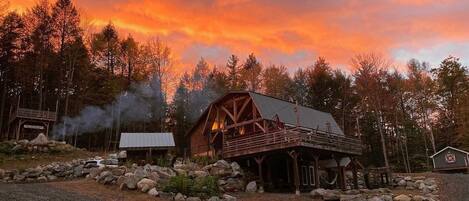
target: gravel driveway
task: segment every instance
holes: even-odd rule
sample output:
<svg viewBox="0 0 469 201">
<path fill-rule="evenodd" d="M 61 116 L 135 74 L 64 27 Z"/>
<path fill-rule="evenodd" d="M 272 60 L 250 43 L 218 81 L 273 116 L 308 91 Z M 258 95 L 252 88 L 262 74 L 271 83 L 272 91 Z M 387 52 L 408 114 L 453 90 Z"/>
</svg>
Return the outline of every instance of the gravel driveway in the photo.
<svg viewBox="0 0 469 201">
<path fill-rule="evenodd" d="M 4 184 L 0 183 L 0 201 L 69 201 L 92 201 L 97 199 L 91 198 L 80 194 L 63 190 L 44 183 L 26 184 Z"/>
<path fill-rule="evenodd" d="M 469 201 L 469 174 L 439 174 L 440 182 L 441 180 L 440 194 L 442 199 L 440 200 L 455 201 Z"/>
</svg>

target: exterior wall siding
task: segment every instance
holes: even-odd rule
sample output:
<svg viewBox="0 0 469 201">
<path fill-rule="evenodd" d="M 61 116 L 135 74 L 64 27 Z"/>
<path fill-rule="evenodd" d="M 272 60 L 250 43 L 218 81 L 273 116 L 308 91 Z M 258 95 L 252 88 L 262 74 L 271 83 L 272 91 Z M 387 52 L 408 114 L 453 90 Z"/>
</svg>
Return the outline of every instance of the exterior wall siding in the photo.
<svg viewBox="0 0 469 201">
<path fill-rule="evenodd" d="M 461 167 L 463 168 L 468 166 L 467 155 L 467 154 L 461 152 L 450 148 L 446 150 L 433 157 L 434 165 L 435 169 L 457 168 Z M 449 154 L 454 154 L 456 160 L 454 162 L 450 163 L 446 161 L 446 155 Z"/>
<path fill-rule="evenodd" d="M 191 155 L 194 156 L 208 156 L 210 155 L 209 150 L 208 140 L 207 137 L 203 135 L 202 131 L 203 127 L 203 124 L 199 124 L 194 130 L 192 134 L 191 133 L 190 143 Z"/>
</svg>

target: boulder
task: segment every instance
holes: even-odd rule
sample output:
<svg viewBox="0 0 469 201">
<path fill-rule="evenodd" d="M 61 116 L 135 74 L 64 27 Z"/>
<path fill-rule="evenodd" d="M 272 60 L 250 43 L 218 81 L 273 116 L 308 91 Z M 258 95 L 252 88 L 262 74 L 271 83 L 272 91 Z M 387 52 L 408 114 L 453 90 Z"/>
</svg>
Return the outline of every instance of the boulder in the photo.
<svg viewBox="0 0 469 201">
<path fill-rule="evenodd" d="M 48 144 L 49 142 L 49 141 L 46 136 L 42 133 L 40 133 L 37 137 L 29 142 L 29 144 L 37 146 L 44 146 Z"/>
<path fill-rule="evenodd" d="M 48 181 L 53 181 L 57 180 L 57 177 L 53 175 L 48 175 L 46 176 Z"/>
<path fill-rule="evenodd" d="M 313 197 L 322 197 L 322 195 L 326 193 L 327 190 L 322 188 L 318 188 L 313 190 L 310 192 L 310 195 Z"/>
<path fill-rule="evenodd" d="M 102 169 L 100 168 L 92 168 L 90 169 L 89 178 L 95 179 L 102 171 Z"/>
<path fill-rule="evenodd" d="M 214 196 L 210 197 L 207 201 L 221 201 L 221 199 L 220 198 L 216 196 Z"/>
<path fill-rule="evenodd" d="M 150 179 L 145 178 L 141 180 L 137 183 L 137 188 L 141 190 L 142 192 L 146 192 L 151 189 L 155 187 L 156 186 L 156 182 Z"/>
<path fill-rule="evenodd" d="M 430 189 L 428 186 L 424 186 L 422 189 L 422 193 L 425 194 L 431 193 L 433 191 L 431 190 Z"/>
<path fill-rule="evenodd" d="M 47 182 L 47 178 L 45 176 L 41 176 L 37 178 L 37 181 L 40 182 Z"/>
<path fill-rule="evenodd" d="M 403 179 L 401 180 L 399 180 L 397 184 L 399 186 L 406 186 L 407 182 Z"/>
<path fill-rule="evenodd" d="M 384 201 L 384 199 L 380 196 L 374 196 L 372 197 L 367 199 L 366 201 Z"/>
<path fill-rule="evenodd" d="M 144 168 L 139 167 L 134 171 L 134 175 L 140 180 L 148 176 L 147 172 L 143 169 Z"/>
<path fill-rule="evenodd" d="M 343 194 L 339 196 L 340 200 L 341 201 L 365 201 L 365 197 L 364 199 L 361 195 L 353 195 L 347 194 Z"/>
<path fill-rule="evenodd" d="M 149 190 L 147 194 L 153 197 L 155 197 L 159 196 L 159 192 L 155 189 L 157 188 L 153 188 Z"/>
<path fill-rule="evenodd" d="M 185 200 L 188 201 L 200 201 L 202 200 L 198 197 L 189 197 Z"/>
<path fill-rule="evenodd" d="M 222 168 L 227 169 L 231 168 L 231 166 L 227 161 L 223 160 L 219 160 L 213 164 L 214 167 L 218 167 Z"/>
<path fill-rule="evenodd" d="M 223 194 L 223 196 L 222 197 L 224 201 L 237 201 L 237 198 L 228 194 Z"/>
<path fill-rule="evenodd" d="M 73 168 L 73 174 L 75 177 L 79 177 L 83 176 L 84 172 L 83 171 L 83 165 L 79 165 Z"/>
<path fill-rule="evenodd" d="M 183 194 L 179 193 L 177 193 L 174 198 L 174 201 L 185 201 L 185 198 Z"/>
<path fill-rule="evenodd" d="M 126 167 L 118 167 L 120 168 L 115 168 L 111 170 L 112 175 L 116 176 L 120 176 L 124 175 L 126 171 L 125 168 Z"/>
<path fill-rule="evenodd" d="M 403 180 L 408 181 L 412 181 L 412 177 L 408 176 L 407 176 L 403 178 L 405 179 Z"/>
<path fill-rule="evenodd" d="M 393 201 L 393 199 L 391 195 L 382 195 L 382 199 L 385 201 Z"/>
<path fill-rule="evenodd" d="M 253 193 L 257 191 L 257 185 L 255 181 L 253 181 L 249 182 L 246 186 L 246 190 L 245 191 L 249 193 Z"/>
<path fill-rule="evenodd" d="M 209 171 L 212 176 L 224 177 L 232 175 L 232 170 L 233 169 L 224 167 L 216 166 L 212 166 Z"/>
<path fill-rule="evenodd" d="M 339 191 L 335 190 L 328 190 L 321 188 L 317 188 L 319 189 L 315 189 L 310 192 L 310 195 L 314 198 L 320 197 L 321 198 L 324 200 L 339 200 L 340 198 L 340 196 Z"/>
<path fill-rule="evenodd" d="M 222 188 L 225 192 L 236 192 L 241 191 L 243 190 L 245 186 L 243 180 L 236 178 L 229 178 L 226 180 L 221 180 L 223 179 L 218 180 L 218 183 Z"/>
<path fill-rule="evenodd" d="M 123 189 L 123 187 L 128 188 L 126 189 L 130 189 L 132 190 L 137 188 L 137 184 L 139 181 L 138 177 L 134 176 L 136 175 L 130 174 L 126 176 L 124 176 L 123 183 L 122 185 L 121 183 L 121 189 Z"/>
<path fill-rule="evenodd" d="M 415 195 L 412 197 L 412 201 L 425 201 L 428 199 L 426 197 L 419 195 Z"/>
<path fill-rule="evenodd" d="M 428 178 L 424 180 L 425 185 L 429 185 L 429 186 L 437 184 L 436 183 L 436 182 L 434 178 Z"/>
<path fill-rule="evenodd" d="M 195 170 L 197 171 L 191 171 L 189 175 L 195 177 L 204 177 L 209 176 L 209 173 L 205 171 L 199 170 Z"/>
<path fill-rule="evenodd" d="M 394 201 L 411 201 L 412 199 L 412 198 L 404 194 L 400 194 L 402 195 L 399 195 L 395 197 L 394 196 Z"/>
</svg>

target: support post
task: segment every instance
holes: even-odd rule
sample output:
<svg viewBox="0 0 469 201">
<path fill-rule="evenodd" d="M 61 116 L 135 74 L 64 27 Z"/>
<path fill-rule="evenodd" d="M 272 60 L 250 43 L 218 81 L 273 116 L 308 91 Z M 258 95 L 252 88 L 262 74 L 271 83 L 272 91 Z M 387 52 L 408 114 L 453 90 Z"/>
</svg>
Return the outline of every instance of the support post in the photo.
<svg viewBox="0 0 469 201">
<path fill-rule="evenodd" d="M 314 156 L 314 174 L 315 188 L 320 188 L 319 173 L 319 156 Z"/>
<path fill-rule="evenodd" d="M 263 193 L 264 191 L 264 184 L 262 168 L 262 164 L 264 159 L 265 159 L 265 155 L 263 155 L 261 156 L 255 157 L 255 161 L 256 161 L 258 167 L 259 181 L 260 185 L 259 183 L 259 193 Z"/>
<path fill-rule="evenodd" d="M 347 189 L 345 187 L 345 180 L 343 171 L 343 167 L 340 166 L 340 158 L 334 157 L 335 160 L 337 165 L 337 169 L 339 176 L 339 184 L 341 189 L 343 190 Z"/>
<path fill-rule="evenodd" d="M 298 159 L 299 153 L 293 150 L 291 151 L 288 152 L 288 153 L 293 160 L 293 169 L 294 177 L 295 193 L 296 195 L 300 195 L 300 182 L 298 166 Z"/>
<path fill-rule="evenodd" d="M 358 184 L 357 169 L 356 159 L 353 156 L 351 159 L 352 166 L 353 182 L 354 189 L 358 189 Z"/>
</svg>

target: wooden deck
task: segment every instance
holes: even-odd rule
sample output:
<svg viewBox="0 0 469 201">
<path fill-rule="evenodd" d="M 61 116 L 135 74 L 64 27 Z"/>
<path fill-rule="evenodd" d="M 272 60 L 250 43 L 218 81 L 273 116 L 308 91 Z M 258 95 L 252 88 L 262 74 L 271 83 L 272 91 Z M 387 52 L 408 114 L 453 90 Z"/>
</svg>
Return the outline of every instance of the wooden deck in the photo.
<svg viewBox="0 0 469 201">
<path fill-rule="evenodd" d="M 46 111 L 36 110 L 24 108 L 18 108 L 18 109 L 14 111 L 10 117 L 10 122 L 14 121 L 17 118 L 31 119 L 38 120 L 53 121 L 51 122 L 56 121 L 57 117 L 57 113 L 56 112 Z"/>
<path fill-rule="evenodd" d="M 288 129 L 273 132 L 263 133 L 241 136 L 229 139 L 225 139 L 223 150 L 223 158 L 229 158 L 252 154 L 281 149 L 300 146 L 343 153 L 357 155 L 361 154 L 362 145 L 360 140 L 353 138 L 318 132 L 314 132 L 307 131 L 298 128 Z"/>
</svg>

